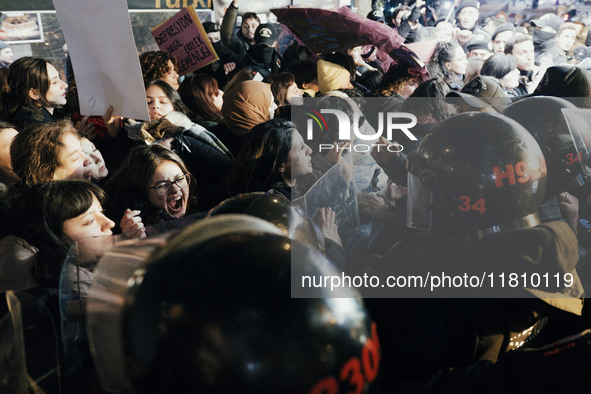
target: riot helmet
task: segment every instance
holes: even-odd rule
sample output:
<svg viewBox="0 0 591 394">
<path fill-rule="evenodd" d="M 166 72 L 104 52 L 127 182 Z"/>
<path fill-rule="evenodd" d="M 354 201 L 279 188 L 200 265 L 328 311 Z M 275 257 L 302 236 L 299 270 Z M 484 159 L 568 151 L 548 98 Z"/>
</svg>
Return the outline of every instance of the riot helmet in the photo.
<svg viewBox="0 0 591 394">
<path fill-rule="evenodd" d="M 504 114 L 524 126 L 536 140 L 540 146 L 545 157 L 548 169 L 547 199 L 551 196 L 564 191 L 571 191 L 590 181 L 584 174 L 581 161 L 570 133 L 567 123 L 561 109 L 577 109 L 575 105 L 564 99 L 556 97 L 531 97 L 515 102 L 506 109 Z"/>
<path fill-rule="evenodd" d="M 443 121 L 429 133 L 416 150 L 408 155 L 408 171 L 407 226 L 430 231 L 433 235 L 448 236 L 460 239 L 473 239 L 517 227 L 532 227 L 540 223 L 536 213 L 544 199 L 547 179 L 544 157 L 534 138 L 517 122 L 502 115 L 472 112 L 458 115 Z"/>
<path fill-rule="evenodd" d="M 254 192 L 241 194 L 233 196 L 223 201 L 209 211 L 208 216 L 214 216 L 222 214 L 245 214 L 257 217 L 265 220 L 273 224 L 279 228 L 286 237 L 314 246 L 324 250 L 324 236 L 316 224 L 308 218 L 306 214 L 298 207 L 292 204 L 282 195 L 271 190 L 267 192 Z"/>
<path fill-rule="evenodd" d="M 136 392 L 182 392 L 215 393 L 254 392 L 260 393 L 295 392 L 331 392 L 368 389 L 378 372 L 379 348 L 375 326 L 371 325 L 363 303 L 352 289 L 346 289 L 347 298 L 332 298 L 328 296 L 329 288 L 319 288 L 312 298 L 291 298 L 294 275 L 332 275 L 337 271 L 318 249 L 291 240 L 283 235 L 279 229 L 263 220 L 245 215 L 221 215 L 205 219 L 185 229 L 152 255 L 144 272 L 138 276 L 128 294 L 123 322 L 127 356 L 130 361 L 129 372 Z M 349 382 L 352 372 L 358 378 L 357 382 Z"/>
</svg>

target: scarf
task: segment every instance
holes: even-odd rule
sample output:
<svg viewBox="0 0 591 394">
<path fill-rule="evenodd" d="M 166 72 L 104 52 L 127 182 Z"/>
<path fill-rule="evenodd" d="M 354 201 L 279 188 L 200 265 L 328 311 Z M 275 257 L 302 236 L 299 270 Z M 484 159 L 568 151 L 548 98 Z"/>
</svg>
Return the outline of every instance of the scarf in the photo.
<svg viewBox="0 0 591 394">
<path fill-rule="evenodd" d="M 273 100 L 271 89 L 269 84 L 252 80 L 248 80 L 242 82 L 229 91 L 225 92 L 223 104 L 221 111 L 226 124 L 230 130 L 237 134 L 242 135 L 246 134 L 256 125 L 266 122 L 270 117 L 269 109 Z"/>
</svg>

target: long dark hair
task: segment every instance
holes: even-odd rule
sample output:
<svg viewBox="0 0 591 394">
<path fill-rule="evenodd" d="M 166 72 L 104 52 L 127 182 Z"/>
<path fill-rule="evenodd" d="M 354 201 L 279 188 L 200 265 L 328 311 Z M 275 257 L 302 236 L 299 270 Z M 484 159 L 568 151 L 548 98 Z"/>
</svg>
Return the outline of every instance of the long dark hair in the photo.
<svg viewBox="0 0 591 394">
<path fill-rule="evenodd" d="M 73 134 L 76 138 L 80 138 L 72 123 L 68 121 L 59 121 L 54 123 L 42 123 L 32 125 L 26 128 L 15 137 L 11 144 L 10 151 L 13 170 L 21 179 L 22 182 L 30 186 L 34 184 L 51 181 L 57 168 L 60 166 L 59 157 L 64 146 L 61 141 L 63 136 L 68 133 Z"/>
<path fill-rule="evenodd" d="M 152 80 L 145 83 L 145 89 L 147 90 L 149 87 L 154 85 L 160 87 L 171 102 L 175 111 L 181 112 L 183 113 L 193 120 L 194 119 L 194 115 L 181 98 L 180 94 L 172 87 L 166 82 L 161 80 Z"/>
<path fill-rule="evenodd" d="M 156 224 L 172 218 L 149 202 L 149 187 L 156 168 L 164 161 L 171 161 L 178 165 L 185 174 L 190 174 L 182 159 L 174 152 L 158 144 L 148 145 L 141 144 L 133 148 L 126 159 L 109 180 L 105 183 L 104 187 L 110 197 L 108 204 L 107 214 L 113 220 L 118 223 L 125 209 L 129 208 L 133 210 L 138 209 L 142 212 L 142 219 L 145 225 Z M 196 200 L 194 190 L 195 182 L 191 182 L 187 211 L 191 208 L 196 206 Z"/>
<path fill-rule="evenodd" d="M 457 41 L 451 40 L 453 41 L 447 41 L 439 42 L 435 50 L 431 60 L 431 67 L 434 68 L 435 73 L 439 75 L 444 81 L 462 84 L 461 79 L 454 73 L 445 66 L 445 63 L 452 61 L 454 56 L 458 50 L 463 51 L 463 49 Z"/>
<path fill-rule="evenodd" d="M 24 239 L 30 244 L 39 249 L 39 258 L 34 267 L 33 275 L 35 280 L 40 286 L 58 287 L 60 275 L 64 260 L 72 243 L 63 233 L 63 225 L 66 220 L 76 217 L 86 212 L 92 205 L 94 196 L 103 204 L 107 196 L 101 188 L 89 182 L 81 180 L 63 180 L 38 184 L 28 187 L 21 188 L 21 195 L 15 200 L 14 211 L 15 218 L 12 222 L 14 226 L 14 234 Z"/>
<path fill-rule="evenodd" d="M 186 105 L 196 116 L 201 117 L 206 120 L 211 120 L 217 122 L 221 122 L 223 118 L 220 110 L 214 105 L 212 96 L 219 94 L 219 88 L 216 79 L 207 74 L 201 73 L 194 75 L 190 78 L 185 79 L 180 86 L 179 93 L 183 101 Z"/>
<path fill-rule="evenodd" d="M 271 89 L 275 101 L 278 106 L 282 106 L 289 105 L 286 98 L 288 89 L 295 81 L 295 76 L 291 73 L 283 72 L 276 75 L 273 79 L 271 85 Z"/>
<path fill-rule="evenodd" d="M 501 79 L 515 69 L 516 69 L 516 62 L 514 57 L 510 55 L 497 53 L 485 60 L 480 71 L 480 75 L 494 77 L 498 79 Z"/>
<path fill-rule="evenodd" d="M 248 135 L 247 139 L 238 154 L 228 179 L 228 186 L 231 193 L 242 193 L 254 191 L 267 191 L 274 183 L 283 182 L 281 167 L 287 163 L 289 152 L 291 148 L 292 130 L 296 128 L 295 123 L 282 119 L 273 119 L 255 126 Z"/>
<path fill-rule="evenodd" d="M 456 114 L 456 110 L 454 106 L 446 102 L 445 97 L 450 91 L 450 89 L 446 82 L 440 78 L 434 78 L 426 81 L 419 85 L 412 95 L 404 101 L 401 107 L 402 111 L 412 113 L 418 117 L 428 116 L 435 122 L 440 122 Z"/>
<path fill-rule="evenodd" d="M 50 63 L 48 60 L 35 56 L 33 57 L 23 57 L 18 59 L 11 64 L 8 71 L 7 80 L 10 92 L 3 95 L 3 114 L 5 119 L 10 119 L 19 106 L 25 106 L 35 108 L 42 106 L 51 106 L 46 98 L 46 94 L 50 86 L 50 82 L 47 67 Z M 36 100 L 29 96 L 29 91 L 32 89 L 38 90 L 40 98 Z"/>
</svg>

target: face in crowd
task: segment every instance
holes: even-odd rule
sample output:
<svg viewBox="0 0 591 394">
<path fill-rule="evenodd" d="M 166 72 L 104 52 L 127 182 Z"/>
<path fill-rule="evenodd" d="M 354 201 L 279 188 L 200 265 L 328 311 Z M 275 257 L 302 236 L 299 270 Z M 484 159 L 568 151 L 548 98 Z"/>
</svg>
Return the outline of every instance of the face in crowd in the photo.
<svg viewBox="0 0 591 394">
<path fill-rule="evenodd" d="M 520 74 L 519 69 L 516 68 L 501 78 L 499 80 L 504 89 L 509 90 L 517 88 L 519 85 L 519 80 Z"/>
<path fill-rule="evenodd" d="M 91 141 L 86 138 L 82 138 L 81 143 L 82 149 L 85 155 L 91 159 L 90 167 L 90 171 L 91 177 L 93 181 L 100 181 L 108 175 L 108 170 L 104 161 L 103 157 L 101 153 Z"/>
<path fill-rule="evenodd" d="M 174 111 L 174 107 L 172 101 L 160 87 L 156 85 L 150 85 L 146 90 L 146 95 L 150 119 L 153 120 L 159 119 Z"/>
<path fill-rule="evenodd" d="M 148 198 L 150 203 L 166 212 L 170 216 L 176 218 L 181 218 L 186 214 L 189 195 L 190 174 L 185 174 L 179 165 L 172 161 L 166 160 L 158 165 L 152 177 L 148 192 Z"/>
<path fill-rule="evenodd" d="M 451 60 L 443 65 L 450 71 L 458 75 L 463 75 L 466 73 L 468 65 L 467 55 L 465 53 L 462 49 L 458 47 L 455 52 Z"/>
<path fill-rule="evenodd" d="M 511 53 L 515 59 L 517 64 L 517 68 L 521 71 L 525 71 L 525 72 L 533 70 L 535 57 L 534 52 L 534 46 L 532 40 L 525 40 L 514 45 Z"/>
<path fill-rule="evenodd" d="M 90 166 L 92 162 L 91 158 L 85 155 L 82 150 L 81 141 L 72 133 L 68 132 L 63 134 L 61 139 L 62 149 L 58 156 L 59 165 L 56 169 L 53 175 L 53 180 L 74 179 L 82 179 L 87 181 L 91 181 L 91 168 Z"/>
<path fill-rule="evenodd" d="M 295 82 L 293 82 L 288 88 L 286 94 L 286 100 L 289 104 L 296 105 L 301 104 L 301 99 L 300 99 L 303 95 L 303 91 L 299 88 Z"/>
<path fill-rule="evenodd" d="M 217 32 L 211 32 L 207 33 L 207 35 L 210 40 L 212 44 L 220 41 L 221 39 L 221 34 L 218 30 Z"/>
<path fill-rule="evenodd" d="M 45 98 L 49 105 L 48 110 L 53 114 L 53 108 L 63 106 L 67 103 L 66 96 L 66 92 L 69 85 L 60 79 L 59 74 L 55 67 L 47 62 L 47 71 L 50 84 L 49 88 L 45 94 Z M 28 93 L 31 98 L 38 101 L 42 96 L 38 89 L 31 89 Z"/>
<path fill-rule="evenodd" d="M 256 19 L 252 18 L 242 21 L 241 29 L 240 31 L 243 37 L 247 40 L 253 42 L 254 40 L 254 35 L 256 30 L 260 23 Z"/>
<path fill-rule="evenodd" d="M 572 29 L 563 29 L 557 37 L 557 44 L 563 51 L 568 52 L 574 44 L 576 40 L 576 30 Z"/>
<path fill-rule="evenodd" d="M 466 7 L 458 12 L 457 17 L 459 25 L 462 29 L 471 30 L 476 24 L 479 17 L 479 12 L 477 8 L 473 7 Z"/>
<path fill-rule="evenodd" d="M 210 97 L 215 107 L 220 111 L 221 111 L 223 103 L 223 96 L 224 94 L 222 90 L 218 89 L 218 93 L 211 96 Z"/>
<path fill-rule="evenodd" d="M 176 90 L 180 89 L 179 88 L 179 84 L 178 79 L 179 79 L 179 75 L 172 61 L 168 60 L 168 70 L 161 78 L 162 81 L 166 82 L 172 87 Z"/>
<path fill-rule="evenodd" d="M 497 34 L 494 39 L 493 42 L 493 52 L 496 53 L 504 53 L 505 46 L 507 42 L 512 36 L 514 34 L 512 31 L 508 30 L 507 31 L 503 31 Z"/>
<path fill-rule="evenodd" d="M 98 199 L 93 194 L 93 203 L 87 211 L 73 218 L 64 221 L 63 226 L 63 235 L 73 242 L 75 242 L 85 238 L 99 236 L 112 235 L 111 229 L 115 226 L 114 222 L 104 215 L 104 211 Z"/>
<path fill-rule="evenodd" d="M 11 48 L 9 47 L 3 48 L 5 49 L 0 50 L 0 62 L 6 63 L 7 64 L 11 64 L 14 60 L 14 54 Z"/>
<path fill-rule="evenodd" d="M 290 150 L 288 154 L 288 160 L 285 167 L 285 176 L 293 182 L 297 177 L 311 173 L 312 171 L 311 155 L 312 151 L 310 147 L 304 142 L 300 134 L 296 129 L 292 129 L 292 142 Z"/>
<path fill-rule="evenodd" d="M 0 167 L 5 169 L 12 170 L 12 167 L 10 153 L 10 147 L 11 143 L 14 138 L 18 133 L 15 129 L 11 128 L 7 128 L 5 129 L 0 129 Z"/>
</svg>

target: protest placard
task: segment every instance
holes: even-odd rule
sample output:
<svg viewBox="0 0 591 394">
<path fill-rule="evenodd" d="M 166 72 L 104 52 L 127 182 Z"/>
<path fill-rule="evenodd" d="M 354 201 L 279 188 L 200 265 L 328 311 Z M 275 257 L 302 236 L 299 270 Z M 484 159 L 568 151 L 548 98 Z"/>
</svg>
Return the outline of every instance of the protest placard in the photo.
<svg viewBox="0 0 591 394">
<path fill-rule="evenodd" d="M 68 47 L 75 75 L 79 98 L 80 110 L 83 115 L 100 116 L 104 115 L 111 104 L 114 109 L 113 115 L 142 120 L 149 120 L 149 116 L 142 73 L 125 0 L 103 0 L 99 2 L 92 0 L 54 0 L 54 4 Z"/>
<path fill-rule="evenodd" d="M 152 34 L 160 50 L 168 53 L 176 59 L 179 74 L 183 75 L 196 70 L 219 59 L 198 17 L 194 7 L 190 6 L 181 10 L 169 19 L 153 29 Z"/>
</svg>

